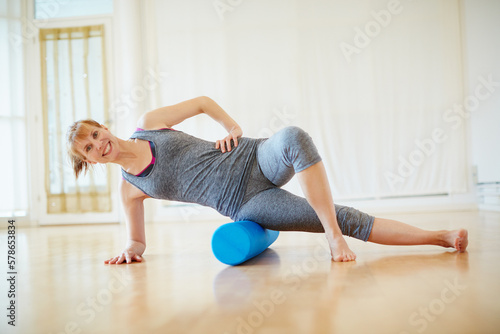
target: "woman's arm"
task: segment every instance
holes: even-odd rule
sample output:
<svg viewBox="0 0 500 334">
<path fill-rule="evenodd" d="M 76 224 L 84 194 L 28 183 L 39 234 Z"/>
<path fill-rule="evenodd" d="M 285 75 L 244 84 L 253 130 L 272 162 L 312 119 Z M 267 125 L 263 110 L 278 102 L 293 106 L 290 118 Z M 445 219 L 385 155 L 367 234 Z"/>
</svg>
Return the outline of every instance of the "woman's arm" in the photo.
<svg viewBox="0 0 500 334">
<path fill-rule="evenodd" d="M 235 141 L 233 146 L 237 146 L 237 138 L 242 137 L 242 130 L 235 120 L 230 117 L 217 103 L 210 98 L 205 96 L 202 96 L 173 105 L 156 109 L 146 113 L 142 116 L 138 122 L 138 127 L 145 129 L 157 129 L 167 127 L 172 127 L 191 117 L 204 113 L 220 124 L 228 131 L 229 135 L 223 139 L 216 142 L 216 148 L 220 148 L 223 152 L 231 150 L 231 140 Z"/>
<path fill-rule="evenodd" d="M 118 255 L 105 261 L 108 264 L 119 264 L 124 262 L 129 263 L 133 261 L 142 262 L 142 254 L 144 253 L 146 246 L 146 242 L 144 220 L 144 209 L 143 200 L 148 197 L 145 195 L 136 188 L 124 180 L 121 181 L 120 188 L 121 198 L 126 216 L 126 220 L 128 240 L 124 250 Z"/>
</svg>

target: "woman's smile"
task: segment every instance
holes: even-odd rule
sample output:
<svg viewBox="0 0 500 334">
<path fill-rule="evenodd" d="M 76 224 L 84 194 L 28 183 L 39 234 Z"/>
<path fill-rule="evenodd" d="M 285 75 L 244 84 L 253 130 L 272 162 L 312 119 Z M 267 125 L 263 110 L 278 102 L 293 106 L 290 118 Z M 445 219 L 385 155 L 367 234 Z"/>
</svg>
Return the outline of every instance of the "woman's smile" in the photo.
<svg viewBox="0 0 500 334">
<path fill-rule="evenodd" d="M 105 147 L 102 155 L 103 157 L 108 155 L 111 152 L 112 148 L 112 147 L 110 140 L 106 145 Z"/>
</svg>

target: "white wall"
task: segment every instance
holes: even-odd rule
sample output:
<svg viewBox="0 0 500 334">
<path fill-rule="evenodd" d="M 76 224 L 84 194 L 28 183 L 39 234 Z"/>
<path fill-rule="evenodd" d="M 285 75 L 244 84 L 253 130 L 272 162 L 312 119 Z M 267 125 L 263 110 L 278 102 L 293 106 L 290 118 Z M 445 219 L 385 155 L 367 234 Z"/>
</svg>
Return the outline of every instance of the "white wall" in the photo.
<svg viewBox="0 0 500 334">
<path fill-rule="evenodd" d="M 156 54 L 157 62 L 149 60 L 143 65 L 157 65 L 160 70 L 169 73 L 158 92 L 157 107 L 199 95 L 210 95 L 244 126 L 246 136 L 262 136 L 262 131 L 270 128 L 278 114 L 289 113 L 292 119 L 280 120 L 282 125 L 298 125 L 310 132 L 322 153 L 336 198 L 343 204 L 353 205 L 373 212 L 379 210 L 408 210 L 437 208 L 475 207 L 475 201 L 468 183 L 471 164 L 464 153 L 468 148 L 464 123 L 455 129 L 446 112 L 455 104 L 463 104 L 463 68 L 460 11 L 459 1 L 359 1 L 355 3 L 339 1 L 288 1 L 284 0 L 241 2 L 193 0 L 188 2 L 155 0 L 147 3 L 142 13 L 146 26 L 144 37 L 150 55 Z M 434 129 L 443 129 L 447 139 L 441 142 L 408 173 L 401 166 L 401 157 L 409 161 L 420 153 L 418 143 L 429 142 Z M 202 118 L 187 121 L 185 131 L 210 139 L 224 134 L 221 128 Z M 388 23 L 383 25 L 367 45 L 362 46 L 357 31 L 376 26 L 381 14 L 386 13 L 394 2 L 398 5 Z M 342 43 L 359 46 L 361 50 L 349 57 L 342 53 Z M 398 175 L 402 181 L 389 188 L 386 176 L 387 171 Z M 215 3 L 233 3 L 221 18 L 215 7 Z M 378 201 L 372 199 L 377 198 L 427 195 L 423 198 L 402 198 Z M 444 193 L 453 194 L 442 198 L 427 197 Z"/>
<path fill-rule="evenodd" d="M 114 42 L 112 57 L 113 74 L 114 129 L 124 138 L 131 133 L 138 115 L 147 110 L 199 94 L 214 96 L 230 112 L 239 114 L 237 119 L 247 126 L 247 135 L 260 136 L 263 129 L 273 129 L 274 124 L 287 125 L 291 122 L 281 117 L 283 113 L 295 113 L 296 123 L 308 117 L 308 109 L 303 109 L 298 88 L 293 85 L 299 78 L 287 71 L 306 59 L 303 49 L 298 58 L 285 52 L 286 57 L 281 57 L 282 48 L 281 31 L 272 36 L 266 31 L 257 36 L 252 27 L 259 25 L 264 30 L 274 28 L 278 23 L 276 17 L 284 16 L 283 23 L 294 15 L 284 15 L 293 10 L 305 17 L 312 14 L 306 10 L 313 3 L 331 6 L 329 2 L 321 1 L 293 2 L 301 5 L 276 7 L 277 1 L 244 1 L 220 18 L 212 0 L 178 2 L 184 6 L 173 6 L 171 1 L 115 0 L 114 28 L 112 33 Z M 476 85 L 481 83 L 480 77 L 500 83 L 500 0 L 455 0 L 461 3 L 462 54 L 458 52 L 449 63 L 456 64 L 458 59 L 463 62 L 464 76 L 463 97 L 475 95 Z M 484 183 L 500 182 L 500 86 L 492 86 L 492 95 L 481 100 L 477 108 L 471 113 L 468 122 L 469 137 L 465 146 L 470 150 L 467 169 L 477 165 L 477 181 Z M 432 208 L 471 208 L 475 202 L 470 190 L 466 193 L 446 197 L 400 198 L 383 201 L 355 201 L 342 203 L 373 212 L 391 210 L 409 211 Z M 416 14 L 427 9 L 420 2 L 401 1 L 404 7 L 403 13 L 394 16 L 391 25 L 382 31 L 373 43 L 359 55 L 363 58 L 403 40 L 404 34 L 395 35 L 402 24 L 412 23 L 409 31 L 417 37 L 422 22 L 417 22 Z M 366 7 L 356 7 L 356 11 L 337 13 L 344 38 L 334 40 L 352 42 L 355 27 L 374 21 L 369 12 L 385 9 L 389 1 L 364 2 Z M 339 50 L 337 42 L 322 43 L 317 34 L 300 34 L 310 44 L 318 39 L 316 56 L 320 60 L 330 53 Z M 425 29 L 434 29 L 429 23 L 436 25 L 440 22 L 438 15 L 455 16 L 447 8 L 451 2 L 445 2 L 438 12 L 427 11 Z M 181 207 L 175 209 L 174 217 L 186 220 L 201 216 L 207 212 L 204 208 Z M 290 28 L 297 29 L 310 25 L 329 25 L 333 17 L 317 9 L 323 21 L 305 20 Z M 221 41 L 230 41 L 222 50 L 211 51 L 207 36 L 218 35 Z M 224 134 L 216 125 L 205 128 L 205 120 L 201 119 L 201 136 Z M 164 206 L 156 201 L 147 205 L 155 209 L 148 212 L 152 219 L 164 214 Z M 267 77 L 282 81 L 259 83 L 262 64 L 268 66 Z M 247 41 L 261 47 L 259 36 L 269 40 L 264 49 L 252 49 Z M 301 87 L 325 96 L 330 95 L 320 90 L 325 86 L 321 84 L 314 87 Z M 358 62 L 354 65 L 362 75 L 369 73 Z M 210 77 L 214 67 L 226 70 Z M 186 52 L 186 61 L 181 63 L 171 61 L 183 58 L 182 52 Z M 38 102 L 39 97 L 32 94 L 26 100 Z M 267 27 L 251 20 L 269 21 Z M 269 64 L 265 54 L 271 55 L 274 63 Z M 309 63 L 313 69 L 318 64 L 315 59 Z M 448 21 L 448 26 L 454 29 L 454 19 Z M 33 54 L 38 54 L 38 45 L 33 45 Z M 432 86 L 424 95 L 430 91 L 440 95 Z M 32 179 L 30 189 L 36 193 Z M 493 190 L 499 199 L 500 190 Z M 195 20 L 201 15 L 206 21 Z M 414 45 L 418 41 L 406 38 Z M 328 149 L 326 142 L 321 149 Z M 444 33 L 436 29 L 436 35 Z M 455 45 L 456 40 L 446 42 Z M 414 135 L 408 143 L 413 144 Z M 322 66 L 317 71 L 326 71 Z M 237 89 L 238 94 L 229 94 Z M 185 72 L 191 76 L 185 79 Z"/>
<path fill-rule="evenodd" d="M 465 83 L 465 96 L 474 95 L 475 88 L 480 83 L 481 77 L 486 79 L 490 77 L 495 83 L 491 86 L 492 94 L 481 100 L 477 108 L 471 114 L 470 118 L 471 142 L 471 163 L 477 167 L 477 179 L 478 183 L 500 182 L 500 36 L 500 0 L 463 0 L 463 20 Z"/>
<path fill-rule="evenodd" d="M 497 35 L 500 31 L 500 0 L 462 0 L 463 49 L 464 61 L 464 92 L 466 97 L 478 96 L 477 91 L 482 96 L 474 102 L 472 97 L 470 103 L 476 103 L 476 107 L 470 113 L 469 127 L 470 133 L 469 139 L 470 159 L 470 164 L 475 172 L 476 194 L 479 209 L 486 210 L 500 211 L 500 81 L 500 39 Z M 485 81 L 489 82 L 487 90 L 478 90 L 477 86 Z"/>
<path fill-rule="evenodd" d="M 309 0 L 258 0 L 246 2 L 221 2 L 241 5 L 227 10 L 221 20 L 212 3 L 204 0 L 180 1 L 157 1 L 151 2 L 156 8 L 153 18 L 156 22 L 156 39 L 159 67 L 171 74 L 160 88 L 160 104 L 165 105 L 198 95 L 209 95 L 221 104 L 242 126 L 247 137 L 263 137 L 271 135 L 278 127 L 275 123 L 300 126 L 311 134 L 323 158 L 335 198 L 345 200 L 368 198 L 467 192 L 467 166 L 464 127 L 453 128 L 447 118 L 446 109 L 463 100 L 461 45 L 458 1 L 439 0 L 405 1 L 365 0 L 353 2 Z M 211 139 L 226 135 L 214 130 L 210 121 L 198 118 L 188 132 Z M 290 115 L 283 122 L 272 122 L 279 113 Z"/>
</svg>

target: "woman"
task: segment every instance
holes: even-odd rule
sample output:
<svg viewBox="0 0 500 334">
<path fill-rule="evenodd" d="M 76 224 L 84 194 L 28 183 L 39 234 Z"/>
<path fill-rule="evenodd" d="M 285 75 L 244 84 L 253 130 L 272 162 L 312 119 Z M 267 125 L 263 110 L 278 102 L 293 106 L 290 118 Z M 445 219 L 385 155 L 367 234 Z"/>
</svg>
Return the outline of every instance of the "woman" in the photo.
<svg viewBox="0 0 500 334">
<path fill-rule="evenodd" d="M 68 130 L 68 147 L 76 177 L 84 170 L 97 163 L 116 163 L 122 167 L 121 198 L 126 215 L 126 223 L 129 239 L 124 250 L 120 254 L 105 261 L 110 264 L 140 262 L 146 247 L 143 200 L 147 198 L 157 198 L 196 203 L 212 207 L 235 220 L 252 220 L 269 229 L 290 231 L 325 232 L 334 261 L 354 261 L 356 257 L 343 238 L 344 234 L 366 241 L 391 245 L 418 245 L 429 244 L 455 248 L 460 252 L 465 251 L 468 243 L 467 231 L 463 229 L 457 230 L 427 231 L 396 221 L 373 217 L 349 207 L 334 205 L 324 166 L 309 135 L 297 127 L 285 128 L 267 139 L 254 139 L 242 137 L 242 129 L 224 110 L 208 97 L 198 97 L 178 104 L 161 108 L 145 113 L 137 123 L 138 129 L 129 140 L 123 140 L 112 135 L 107 128 L 92 120 L 75 122 Z M 176 124 L 201 113 L 205 113 L 224 127 L 230 134 L 214 143 L 202 140 L 172 129 Z M 296 196 L 280 188 L 292 178 L 296 174 L 306 198 Z"/>
</svg>

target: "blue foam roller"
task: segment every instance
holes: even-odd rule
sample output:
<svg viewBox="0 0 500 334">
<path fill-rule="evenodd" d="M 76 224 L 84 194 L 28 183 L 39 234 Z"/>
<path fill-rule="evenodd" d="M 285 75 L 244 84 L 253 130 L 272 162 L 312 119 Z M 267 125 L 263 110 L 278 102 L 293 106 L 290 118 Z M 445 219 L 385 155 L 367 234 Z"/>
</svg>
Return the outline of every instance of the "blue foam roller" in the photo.
<svg viewBox="0 0 500 334">
<path fill-rule="evenodd" d="M 221 226 L 214 232 L 211 243 L 213 253 L 218 260 L 225 264 L 232 265 L 238 265 L 256 256 L 261 253 L 266 249 L 277 239 L 279 232 L 262 228 L 259 224 L 251 221 L 239 221 L 228 223 Z"/>
</svg>

